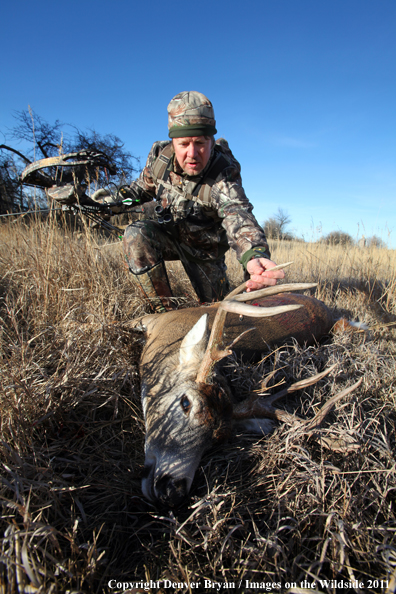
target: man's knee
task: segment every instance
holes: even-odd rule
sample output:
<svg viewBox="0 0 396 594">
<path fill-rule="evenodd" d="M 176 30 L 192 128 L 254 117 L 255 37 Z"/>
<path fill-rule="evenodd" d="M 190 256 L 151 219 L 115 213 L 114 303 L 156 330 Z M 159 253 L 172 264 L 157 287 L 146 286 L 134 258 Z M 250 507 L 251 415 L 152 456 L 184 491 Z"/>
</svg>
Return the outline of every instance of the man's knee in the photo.
<svg viewBox="0 0 396 594">
<path fill-rule="evenodd" d="M 216 262 L 205 262 L 203 261 L 199 263 L 183 262 L 184 267 L 196 292 L 200 302 L 210 302 L 221 301 L 229 292 L 229 284 L 226 272 L 227 269 L 223 258 Z"/>
<path fill-rule="evenodd" d="M 127 246 L 141 240 L 147 237 L 146 231 L 148 222 L 144 221 L 137 221 L 128 225 L 125 230 L 123 240 L 123 245 Z"/>
<path fill-rule="evenodd" d="M 154 236 L 154 231 L 151 227 L 150 221 L 138 221 L 129 225 L 124 232 L 123 243 L 123 249 L 130 271 L 134 274 L 142 274 L 157 264 L 161 259 L 161 255 L 158 253 L 151 240 Z"/>
</svg>

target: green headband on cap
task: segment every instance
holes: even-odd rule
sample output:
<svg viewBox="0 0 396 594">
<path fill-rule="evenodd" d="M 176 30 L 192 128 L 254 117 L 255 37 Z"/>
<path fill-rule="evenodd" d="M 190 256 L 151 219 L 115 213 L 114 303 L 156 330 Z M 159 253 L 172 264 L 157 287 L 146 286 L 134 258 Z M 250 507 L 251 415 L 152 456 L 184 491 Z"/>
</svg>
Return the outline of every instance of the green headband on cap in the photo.
<svg viewBox="0 0 396 594">
<path fill-rule="evenodd" d="M 169 137 L 172 138 L 193 137 L 202 136 L 214 136 L 217 132 L 216 128 L 212 125 L 197 124 L 193 125 L 177 126 L 172 127 L 169 131 Z"/>
</svg>

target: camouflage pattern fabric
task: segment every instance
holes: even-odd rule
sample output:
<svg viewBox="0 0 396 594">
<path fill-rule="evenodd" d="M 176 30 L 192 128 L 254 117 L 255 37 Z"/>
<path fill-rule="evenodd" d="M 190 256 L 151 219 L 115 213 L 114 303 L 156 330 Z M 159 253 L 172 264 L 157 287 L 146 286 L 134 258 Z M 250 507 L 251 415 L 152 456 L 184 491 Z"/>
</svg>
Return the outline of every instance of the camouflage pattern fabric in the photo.
<svg viewBox="0 0 396 594">
<path fill-rule="evenodd" d="M 172 297 L 166 273 L 159 265 L 165 261 L 173 261 L 180 260 L 191 282 L 200 302 L 204 303 L 222 300 L 230 290 L 227 278 L 224 257 L 196 262 L 189 260 L 189 252 L 184 250 L 184 246 L 176 239 L 172 229 L 155 221 L 146 220 L 137 222 L 127 227 L 124 237 L 123 244 L 125 254 L 130 270 L 135 276 L 146 297 L 152 301 L 153 308 L 159 311 L 156 296 Z M 162 305 L 167 305 L 162 298 Z"/>
<path fill-rule="evenodd" d="M 193 201 L 186 199 L 186 195 L 191 193 L 191 188 L 196 186 L 198 176 L 191 177 L 185 174 L 175 160 L 164 190 L 161 195 L 161 204 L 164 209 L 168 208 L 172 215 L 174 223 L 172 233 L 174 240 L 180 243 L 189 261 L 200 262 L 215 261 L 222 257 L 231 246 L 236 252 L 239 261 L 243 254 L 257 247 L 265 248 L 261 256 L 270 258 L 268 244 L 263 230 L 258 224 L 252 212 L 253 208 L 244 191 L 240 174 L 240 166 L 230 151 L 226 140 L 220 139 L 215 143 L 229 164 L 218 176 L 211 189 L 209 202 L 202 204 L 198 199 Z M 153 165 L 163 149 L 168 145 L 168 140 L 154 143 L 140 177 L 131 184 L 131 191 L 144 203 L 155 199 L 161 180 L 155 179 L 152 171 Z M 211 158 L 200 176 L 203 180 L 215 156 L 215 152 L 213 148 Z"/>
<path fill-rule="evenodd" d="M 173 295 L 171 290 L 164 261 L 161 261 L 148 271 L 135 277 L 136 282 L 142 293 L 145 300 L 147 300 L 150 307 L 153 312 L 164 312 L 173 309 L 174 307 L 172 300 Z"/>
<path fill-rule="evenodd" d="M 172 99 L 167 108 L 168 114 L 168 124 L 169 134 L 170 138 L 188 136 L 199 136 L 204 135 L 213 136 L 217 133 L 214 112 L 212 104 L 208 98 L 200 92 L 193 91 L 181 92 Z"/>
</svg>

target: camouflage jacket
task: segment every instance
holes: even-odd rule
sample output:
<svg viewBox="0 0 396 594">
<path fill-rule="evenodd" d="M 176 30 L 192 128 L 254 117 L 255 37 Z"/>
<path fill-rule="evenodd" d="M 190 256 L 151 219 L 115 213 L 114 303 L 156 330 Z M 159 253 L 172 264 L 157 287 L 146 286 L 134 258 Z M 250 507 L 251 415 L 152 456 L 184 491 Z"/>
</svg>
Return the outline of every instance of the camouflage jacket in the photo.
<svg viewBox="0 0 396 594">
<path fill-rule="evenodd" d="M 154 143 L 148 156 L 147 162 L 138 179 L 131 184 L 131 190 L 142 203 L 158 199 L 159 188 L 161 193 L 159 200 L 162 207 L 172 214 L 173 223 L 165 228 L 181 243 L 183 250 L 191 260 L 213 260 L 223 256 L 230 246 L 236 251 L 237 257 L 244 267 L 252 257 L 270 257 L 269 249 L 263 229 L 259 226 L 252 212 L 253 208 L 244 191 L 240 174 L 240 166 L 230 151 L 226 140 L 218 138 L 208 163 L 200 176 L 187 176 L 174 158 L 173 150 L 168 147 L 167 152 L 172 153 L 169 176 L 166 182 L 155 176 L 154 171 L 159 169 L 155 165 L 162 152 L 171 142 L 159 141 Z M 205 200 L 200 199 L 201 192 L 196 196 L 192 196 L 193 189 L 200 183 L 202 188 L 205 183 L 205 176 L 210 170 L 211 165 L 219 152 L 225 158 L 222 162 L 225 166 L 212 181 L 210 191 L 206 187 Z"/>
</svg>

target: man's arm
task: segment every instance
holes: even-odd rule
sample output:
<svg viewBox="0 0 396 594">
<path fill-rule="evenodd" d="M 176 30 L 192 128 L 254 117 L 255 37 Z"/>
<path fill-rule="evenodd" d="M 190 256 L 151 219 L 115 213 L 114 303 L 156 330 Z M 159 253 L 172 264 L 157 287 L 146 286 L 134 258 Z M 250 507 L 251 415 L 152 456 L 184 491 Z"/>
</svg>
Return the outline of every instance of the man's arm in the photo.
<svg viewBox="0 0 396 594">
<path fill-rule="evenodd" d="M 213 188 L 212 196 L 216 202 L 218 214 L 223 218 L 222 225 L 226 230 L 229 244 L 236 252 L 239 261 L 251 277 L 246 284 L 248 292 L 268 286 L 275 285 L 278 279 L 282 279 L 285 275 L 283 270 L 270 271 L 277 264 L 270 259 L 270 252 L 264 231 L 258 223 L 252 213 L 253 207 L 247 198 L 242 185 L 239 168 L 231 166 L 223 174 Z"/>
<path fill-rule="evenodd" d="M 222 225 L 226 231 L 229 245 L 235 250 L 239 261 L 251 277 L 247 282 L 247 291 L 255 290 L 266 286 L 275 285 L 278 279 L 284 278 L 284 272 L 280 270 L 271 273 L 270 269 L 277 265 L 270 258 L 270 252 L 265 234 L 252 213 L 253 207 L 247 198 L 244 192 L 238 170 L 226 170 L 227 176 L 218 182 L 213 193 L 217 206 L 217 211 L 222 219 Z"/>
</svg>

